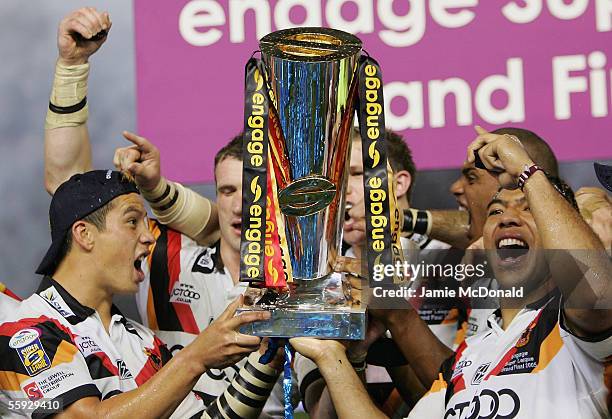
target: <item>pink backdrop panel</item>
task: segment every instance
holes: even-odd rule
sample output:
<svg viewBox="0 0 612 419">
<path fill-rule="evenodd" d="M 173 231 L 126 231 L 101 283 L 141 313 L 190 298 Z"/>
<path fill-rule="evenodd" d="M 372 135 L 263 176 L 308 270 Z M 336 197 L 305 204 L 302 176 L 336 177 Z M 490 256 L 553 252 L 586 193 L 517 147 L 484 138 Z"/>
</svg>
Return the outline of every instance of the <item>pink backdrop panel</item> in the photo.
<svg viewBox="0 0 612 419">
<path fill-rule="evenodd" d="M 419 169 L 458 167 L 465 158 L 465 147 L 474 136 L 473 124 L 492 129 L 503 126 L 518 126 L 533 130 L 550 143 L 560 160 L 591 160 L 612 158 L 612 86 L 612 5 L 603 0 L 552 1 L 472 0 L 193 0 L 189 1 L 135 0 L 137 75 L 138 130 L 161 148 L 164 175 L 188 183 L 211 181 L 213 177 L 213 159 L 216 152 L 242 129 L 244 64 L 258 47 L 257 40 L 270 31 L 300 25 L 333 27 L 350 31 L 362 39 L 365 49 L 378 60 L 383 71 L 388 126 L 402 133 L 412 149 Z"/>
</svg>

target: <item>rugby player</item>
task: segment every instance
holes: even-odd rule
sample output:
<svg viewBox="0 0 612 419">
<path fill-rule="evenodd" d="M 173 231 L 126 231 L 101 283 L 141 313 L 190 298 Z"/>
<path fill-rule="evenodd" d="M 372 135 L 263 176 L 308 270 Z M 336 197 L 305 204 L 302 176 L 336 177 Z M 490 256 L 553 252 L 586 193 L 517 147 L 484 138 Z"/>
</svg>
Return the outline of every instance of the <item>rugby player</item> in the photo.
<svg viewBox="0 0 612 419">
<path fill-rule="evenodd" d="M 223 411 L 244 417 L 256 417 L 277 378 L 278 370 L 258 363 L 260 338 L 236 332 L 242 325 L 270 317 L 266 315 L 250 314 L 233 317 L 241 299 L 231 304 L 220 318 L 198 335 L 191 344 L 173 358 L 164 343 L 149 329 L 124 317 L 112 303 L 113 295 L 136 292 L 144 277 L 141 267 L 155 239 L 149 229 L 145 207 L 135 185 L 118 172 L 99 170 L 73 176 L 55 191 L 49 211 L 52 243 L 36 272 L 44 276 L 36 293 L 20 303 L 18 309 L 0 324 L 0 397 L 5 405 L 26 398 L 33 402 L 43 398 L 60 402 L 59 410 L 48 411 L 42 406 L 30 413 L 24 404 L 14 404 L 13 413 L 44 417 L 57 412 L 57 417 L 77 418 L 102 417 L 216 417 Z M 191 391 L 200 376 L 208 369 L 230 366 L 252 352 L 242 374 L 206 411 L 202 400 Z"/>
<path fill-rule="evenodd" d="M 156 240 L 143 267 L 144 279 L 139 288 L 137 303 L 140 316 L 144 324 L 154 330 L 174 354 L 190 343 L 215 319 L 219 317 L 227 306 L 246 290 L 246 285 L 239 282 L 239 277 L 242 163 L 241 158 L 242 138 L 238 136 L 219 152 L 215 159 L 215 174 L 217 190 L 217 205 L 179 184 L 161 177 L 159 150 L 147 140 L 126 131 L 123 135 L 134 144 L 116 150 L 114 161 L 117 168 L 133 176 L 142 194 L 149 202 L 156 220 L 149 220 L 149 227 Z M 89 141 L 86 114 L 79 119 L 70 114 L 72 121 L 60 120 L 52 126 L 47 122 L 45 133 L 45 186 L 52 195 L 57 184 L 73 174 L 91 169 L 91 146 Z M 246 360 L 222 369 L 209 368 L 195 386 L 195 390 L 208 406 L 224 392 Z M 75 35 L 60 24 L 58 44 L 61 61 L 73 56 L 77 61 L 71 61 L 73 71 L 88 60 L 89 55 L 97 50 L 84 41 L 74 44 Z M 262 411 L 262 417 L 280 417 L 284 415 L 282 386 L 278 384 Z M 86 88 L 87 78 L 72 75 L 64 84 L 75 90 Z M 88 22 L 83 22 L 83 27 L 88 28 Z M 93 26 L 90 31 L 98 30 Z"/>
<path fill-rule="evenodd" d="M 375 395 L 380 406 L 384 406 L 389 413 L 398 409 L 402 399 L 416 401 L 426 390 L 412 373 L 409 365 L 402 359 L 389 363 L 394 358 L 402 357 L 398 354 L 394 357 L 392 353 L 398 349 L 388 345 L 385 339 L 379 339 L 386 329 L 373 327 L 368 332 L 366 340 L 349 345 L 348 356 L 352 364 L 365 366 L 365 362 L 369 348 L 374 343 L 365 373 L 370 394 Z M 354 128 L 351 134 L 352 147 L 350 159 L 349 176 L 346 198 L 347 216 L 344 224 L 343 239 L 350 247 L 345 253 L 347 257 L 360 259 L 364 256 L 366 240 L 364 225 L 365 211 L 363 180 L 362 141 L 358 130 Z M 410 199 L 416 175 L 416 168 L 412 158 L 411 152 L 403 138 L 390 130 L 385 130 L 385 137 L 390 165 L 392 169 L 398 208 L 407 212 L 410 207 Z M 328 392 L 324 391 L 324 381 L 314 363 L 298 354 L 295 358 L 294 366 L 305 407 L 313 418 L 330 416 L 333 412 Z M 451 348 L 453 345 L 459 323 L 459 313 L 456 307 L 427 307 L 423 305 L 423 315 L 435 334 Z M 402 237 L 402 246 L 406 253 L 418 251 L 418 257 L 422 258 L 427 253 L 437 253 L 433 256 L 437 259 L 449 245 L 429 238 L 425 235 L 412 232 L 408 237 Z M 397 377 L 404 377 L 409 384 L 400 387 L 402 398 L 393 388 L 389 373 Z"/>
<path fill-rule="evenodd" d="M 453 354 L 435 337 L 411 309 L 373 312 L 392 330 L 393 337 L 423 382 L 429 380 L 433 385 L 410 414 L 410 418 L 444 417 L 449 418 L 486 417 L 524 418 L 557 417 L 588 418 L 608 417 L 605 400 L 608 391 L 604 384 L 604 361 L 612 356 L 612 297 L 610 261 L 600 241 L 573 206 L 557 190 L 541 169 L 536 165 L 519 141 L 510 136 L 481 132 L 468 149 L 468 162 L 473 164 L 476 149 L 487 169 L 493 171 L 502 186 L 513 187 L 518 183 L 521 189 L 513 190 L 502 189 L 489 202 L 483 237 L 487 255 L 502 289 L 523 288 L 524 298 L 501 298 L 501 309 L 490 317 L 488 330 L 468 338 Z M 346 357 L 343 346 L 337 343 L 306 338 L 295 338 L 290 341 L 296 350 L 315 361 L 327 383 L 338 416 L 342 418 L 386 418 L 369 399 Z M 545 255 L 544 250 L 557 250 L 559 254 Z M 581 264 L 589 269 L 573 269 Z"/>
</svg>

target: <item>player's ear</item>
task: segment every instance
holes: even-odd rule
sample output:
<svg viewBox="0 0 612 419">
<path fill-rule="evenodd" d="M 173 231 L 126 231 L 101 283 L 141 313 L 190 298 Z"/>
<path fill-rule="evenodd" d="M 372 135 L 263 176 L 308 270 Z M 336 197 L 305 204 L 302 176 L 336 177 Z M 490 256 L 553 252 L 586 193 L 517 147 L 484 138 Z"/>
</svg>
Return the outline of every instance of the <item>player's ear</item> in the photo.
<svg viewBox="0 0 612 419">
<path fill-rule="evenodd" d="M 405 196 L 409 189 L 412 183 L 412 178 L 409 172 L 405 170 L 401 170 L 394 173 L 395 186 L 396 190 L 396 194 L 398 201 Z"/>
<path fill-rule="evenodd" d="M 82 220 L 79 220 L 72 225 L 71 229 L 70 234 L 72 234 L 73 243 L 81 248 L 86 251 L 92 251 L 95 240 L 97 229 L 93 225 Z"/>
</svg>

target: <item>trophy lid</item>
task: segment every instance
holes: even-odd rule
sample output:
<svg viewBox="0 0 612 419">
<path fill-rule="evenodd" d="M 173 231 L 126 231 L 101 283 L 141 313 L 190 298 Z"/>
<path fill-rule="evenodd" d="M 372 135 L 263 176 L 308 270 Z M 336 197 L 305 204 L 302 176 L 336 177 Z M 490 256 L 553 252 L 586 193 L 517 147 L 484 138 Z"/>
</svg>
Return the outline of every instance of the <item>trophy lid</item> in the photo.
<svg viewBox="0 0 612 419">
<path fill-rule="evenodd" d="M 360 53 L 362 46 L 361 40 L 350 33 L 334 29 L 318 27 L 301 27 L 277 31 L 264 36 L 260 41 L 260 48 L 263 55 L 294 61 L 317 62 L 334 61 L 353 56 Z"/>
</svg>

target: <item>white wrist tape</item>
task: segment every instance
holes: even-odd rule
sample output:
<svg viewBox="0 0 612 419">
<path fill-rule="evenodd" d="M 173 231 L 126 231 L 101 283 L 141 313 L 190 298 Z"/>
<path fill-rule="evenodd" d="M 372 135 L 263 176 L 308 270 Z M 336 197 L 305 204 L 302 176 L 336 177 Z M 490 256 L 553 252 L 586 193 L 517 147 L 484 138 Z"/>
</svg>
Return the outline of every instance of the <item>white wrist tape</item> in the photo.
<svg viewBox="0 0 612 419">
<path fill-rule="evenodd" d="M 72 127 L 81 125 L 87 122 L 88 114 L 88 106 L 86 102 L 89 67 L 88 63 L 79 65 L 65 66 L 57 62 L 56 67 L 52 90 L 50 97 L 50 103 L 45 122 L 45 129 L 51 129 L 63 127 Z"/>
<path fill-rule="evenodd" d="M 142 195 L 150 204 L 154 215 L 160 222 L 186 235 L 199 243 L 205 238 L 199 237 L 206 227 L 210 219 L 212 205 L 210 201 L 193 191 L 176 182 L 168 181 L 164 177 L 152 191 L 141 191 Z M 216 241 L 217 237 L 206 239 L 208 243 Z"/>
</svg>

